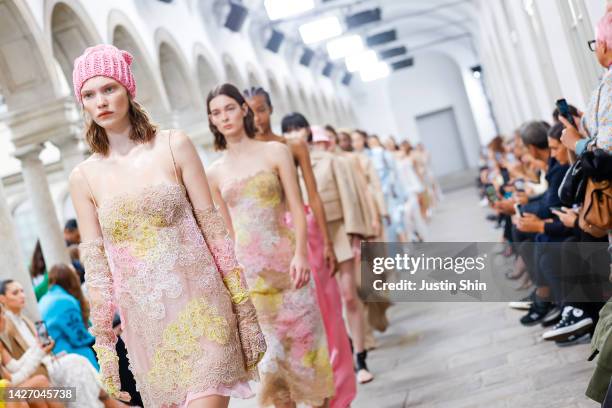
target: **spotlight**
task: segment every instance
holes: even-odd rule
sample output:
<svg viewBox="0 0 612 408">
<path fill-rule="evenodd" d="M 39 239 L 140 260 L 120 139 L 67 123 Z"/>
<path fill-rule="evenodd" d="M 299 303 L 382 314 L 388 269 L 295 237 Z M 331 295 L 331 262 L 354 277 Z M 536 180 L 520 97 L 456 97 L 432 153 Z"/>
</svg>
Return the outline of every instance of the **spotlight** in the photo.
<svg viewBox="0 0 612 408">
<path fill-rule="evenodd" d="M 278 53 L 278 52 L 283 41 L 285 36 L 282 32 L 276 30 L 272 30 L 271 36 L 265 46 L 265 48 L 269 50 L 274 53 Z"/>
<path fill-rule="evenodd" d="M 407 68 L 413 66 L 414 64 L 414 58 L 409 58 L 405 59 L 392 63 L 391 66 L 394 71 L 396 71 L 403 68 Z"/>
<path fill-rule="evenodd" d="M 311 63 L 314 57 L 314 53 L 311 49 L 307 48 L 304 48 L 304 50 L 299 62 L 302 65 L 308 67 Z"/>
<path fill-rule="evenodd" d="M 372 50 L 368 50 L 358 54 L 347 56 L 345 60 L 346 67 L 349 72 L 355 72 L 359 70 L 373 66 L 379 63 L 376 53 Z"/>
<path fill-rule="evenodd" d="M 315 5 L 313 0 L 264 0 L 264 6 L 270 20 L 276 20 L 291 17 L 313 9 Z"/>
<path fill-rule="evenodd" d="M 378 52 L 379 57 L 382 59 L 389 59 L 398 56 L 403 55 L 407 53 L 407 51 L 406 47 L 402 46 L 398 47 L 388 49 L 381 51 Z"/>
<path fill-rule="evenodd" d="M 234 3 L 230 3 L 230 11 L 224 25 L 225 27 L 234 32 L 239 32 L 241 29 L 248 15 L 248 9 L 241 5 Z"/>
<path fill-rule="evenodd" d="M 378 62 L 377 64 L 365 67 L 360 70 L 360 75 L 363 82 L 368 82 L 380 79 L 387 77 L 390 73 L 390 69 L 387 63 L 383 62 Z"/>
<path fill-rule="evenodd" d="M 324 67 L 322 71 L 322 75 L 326 77 L 331 77 L 332 72 L 334 67 L 333 63 L 329 62 L 327 62 Z"/>
<path fill-rule="evenodd" d="M 366 41 L 367 45 L 371 47 L 394 41 L 397 39 L 397 34 L 395 29 L 383 32 L 367 37 Z"/>
<path fill-rule="evenodd" d="M 370 23 L 382 20 L 381 19 L 381 8 L 376 8 L 374 9 L 368 10 L 351 15 L 346 17 L 345 21 L 348 29 L 350 29 Z"/>
<path fill-rule="evenodd" d="M 350 85 L 350 83 L 353 77 L 353 74 L 346 72 L 343 77 L 341 83 L 346 86 Z"/>
<path fill-rule="evenodd" d="M 471 67 L 472 75 L 477 79 L 481 78 L 482 74 L 482 69 L 481 65 L 476 65 Z"/>
<path fill-rule="evenodd" d="M 342 28 L 337 17 L 333 16 L 325 17 L 303 24 L 298 28 L 303 41 L 306 44 L 312 44 L 338 36 L 342 33 Z"/>
<path fill-rule="evenodd" d="M 363 41 L 360 35 L 355 34 L 355 35 L 344 36 L 336 39 L 331 40 L 327 43 L 326 47 L 330 58 L 334 60 L 346 57 L 346 56 L 351 55 L 363 50 L 364 46 Z"/>
</svg>

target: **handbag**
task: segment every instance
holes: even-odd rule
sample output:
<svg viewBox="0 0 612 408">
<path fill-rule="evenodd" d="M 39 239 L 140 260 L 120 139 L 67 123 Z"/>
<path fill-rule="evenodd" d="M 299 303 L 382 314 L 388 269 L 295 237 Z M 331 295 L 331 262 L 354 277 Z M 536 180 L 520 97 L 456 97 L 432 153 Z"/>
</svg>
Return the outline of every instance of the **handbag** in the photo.
<svg viewBox="0 0 612 408">
<path fill-rule="evenodd" d="M 567 207 L 571 207 L 575 204 L 581 204 L 584 199 L 586 188 L 586 181 L 581 158 L 578 158 L 570 167 L 567 171 L 559 187 L 558 194 L 560 200 L 563 206 Z"/>
<path fill-rule="evenodd" d="M 596 181 L 590 177 L 587 182 L 584 202 L 579 214 L 579 225 L 582 230 L 595 237 L 600 238 L 605 236 L 612 227 L 612 183 L 609 179 L 601 181 Z"/>
</svg>

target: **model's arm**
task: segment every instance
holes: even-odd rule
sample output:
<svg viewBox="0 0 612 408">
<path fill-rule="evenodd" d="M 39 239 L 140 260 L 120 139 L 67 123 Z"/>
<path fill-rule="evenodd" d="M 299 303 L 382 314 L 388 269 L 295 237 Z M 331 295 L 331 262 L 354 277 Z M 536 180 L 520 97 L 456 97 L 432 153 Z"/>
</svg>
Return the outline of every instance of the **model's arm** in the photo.
<svg viewBox="0 0 612 408">
<path fill-rule="evenodd" d="M 256 312 L 250 297 L 243 271 L 236 258 L 233 242 L 225 220 L 213 203 L 212 195 L 202 163 L 193 144 L 187 135 L 182 132 L 174 132 L 170 141 L 178 169 L 193 207 L 194 214 L 204 238 L 231 298 L 234 311 L 237 317 L 239 333 L 247 369 L 254 370 L 266 351 L 265 341 L 256 316 Z"/>
<path fill-rule="evenodd" d="M 296 289 L 301 287 L 307 283 L 310 278 L 309 273 L 309 266 L 307 258 L 307 234 L 305 214 L 303 208 L 303 204 L 297 180 L 297 173 L 290 150 L 286 145 L 279 143 L 271 142 L 269 152 L 280 177 L 287 202 L 292 218 L 295 229 L 296 245 L 295 254 L 290 267 L 290 271 L 293 282 Z"/>
<path fill-rule="evenodd" d="M 90 193 L 86 180 L 79 167 L 72 171 L 69 182 L 71 197 L 77 216 L 82 242 L 79 247 L 81 259 L 85 269 L 85 278 L 91 309 L 92 333 L 95 337 L 95 343 L 93 347 L 96 352 L 100 367 L 103 385 L 108 394 L 115 398 L 129 401 L 129 394 L 120 391 L 120 381 L 118 363 L 118 358 L 115 348 L 117 338 L 113 329 L 112 323 L 115 312 L 113 289 L 113 280 L 106 254 L 101 231 L 97 216 L 97 211 Z"/>
<path fill-rule="evenodd" d="M 314 176 L 307 144 L 301 139 L 294 139 L 289 143 L 301 169 L 308 196 L 308 202 L 312 210 L 318 226 L 323 237 L 324 247 L 324 254 L 327 266 L 331 271 L 335 270 L 336 257 L 334 252 L 333 243 L 330 238 L 324 207 L 317 190 L 316 180 Z"/>
</svg>

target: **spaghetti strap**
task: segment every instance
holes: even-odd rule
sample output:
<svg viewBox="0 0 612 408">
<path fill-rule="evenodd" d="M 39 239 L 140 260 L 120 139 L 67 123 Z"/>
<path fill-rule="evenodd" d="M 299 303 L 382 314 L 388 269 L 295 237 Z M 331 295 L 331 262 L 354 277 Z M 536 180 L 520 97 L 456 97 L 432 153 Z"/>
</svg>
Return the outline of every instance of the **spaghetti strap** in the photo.
<svg viewBox="0 0 612 408">
<path fill-rule="evenodd" d="M 81 173 L 86 182 L 90 195 L 96 209 L 98 209 L 98 206 L 96 201 L 90 184 L 87 177 L 86 177 L 85 173 L 81 167 L 80 169 Z"/>
<path fill-rule="evenodd" d="M 172 130 L 169 130 L 168 143 L 172 159 L 175 177 L 176 182 L 177 184 L 181 184 L 179 180 L 176 164 L 174 156 L 171 145 L 171 142 Z"/>
</svg>

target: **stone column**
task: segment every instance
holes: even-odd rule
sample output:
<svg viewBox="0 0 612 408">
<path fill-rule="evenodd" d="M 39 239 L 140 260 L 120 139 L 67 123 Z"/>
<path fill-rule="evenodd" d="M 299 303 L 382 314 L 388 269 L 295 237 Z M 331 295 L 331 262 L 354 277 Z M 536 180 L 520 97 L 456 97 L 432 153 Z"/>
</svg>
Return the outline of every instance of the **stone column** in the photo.
<svg viewBox="0 0 612 408">
<path fill-rule="evenodd" d="M 26 298 L 26 307 L 25 311 L 26 315 L 34 320 L 39 320 L 40 318 L 29 272 L 26 268 L 26 263 L 22 256 L 20 248 L 19 241 L 4 193 L 4 188 L 0 180 L 0 266 L 0 280 L 11 279 L 19 282 L 23 285 Z"/>
<path fill-rule="evenodd" d="M 43 144 L 34 144 L 17 148 L 13 155 L 20 160 L 22 165 L 22 173 L 35 218 L 38 229 L 38 233 L 45 261 L 48 268 L 58 263 L 65 263 L 70 264 L 70 261 L 64 240 L 62 230 L 56 214 L 54 203 L 50 192 L 45 169 L 39 157 L 39 155 L 43 148 Z"/>
<path fill-rule="evenodd" d="M 79 132 L 75 130 L 76 131 L 71 132 L 64 137 L 58 137 L 53 139 L 53 143 L 59 148 L 65 176 L 67 180 L 72 170 L 85 159 L 85 151 L 84 147 L 81 143 L 81 138 L 78 136 Z"/>
</svg>

